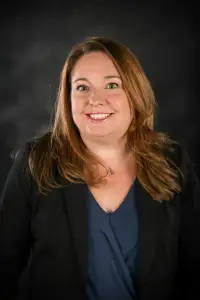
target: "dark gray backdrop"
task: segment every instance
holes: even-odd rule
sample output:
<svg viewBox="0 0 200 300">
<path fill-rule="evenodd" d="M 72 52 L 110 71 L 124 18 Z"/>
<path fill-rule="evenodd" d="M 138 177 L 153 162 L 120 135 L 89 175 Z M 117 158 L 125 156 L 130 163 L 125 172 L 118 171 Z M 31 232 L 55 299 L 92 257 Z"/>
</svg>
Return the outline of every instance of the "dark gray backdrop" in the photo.
<svg viewBox="0 0 200 300">
<path fill-rule="evenodd" d="M 132 1 L 128 0 L 120 1 L 95 1 L 87 2 L 77 0 L 67 4 L 67 1 L 13 2 L 5 3 L 0 12 L 0 32 L 1 36 L 0 55 L 0 192 L 11 164 L 9 156 L 10 151 L 39 132 L 47 131 L 52 107 L 55 101 L 61 69 L 72 45 L 87 36 L 102 35 L 116 39 L 130 47 L 132 51 L 136 54 L 153 86 L 159 107 L 156 125 L 159 130 L 167 131 L 185 146 L 196 165 L 200 166 L 199 156 L 199 117 L 198 74 L 199 70 L 198 49 L 198 13 L 196 5 L 190 1 L 185 4 L 174 1 Z"/>
</svg>

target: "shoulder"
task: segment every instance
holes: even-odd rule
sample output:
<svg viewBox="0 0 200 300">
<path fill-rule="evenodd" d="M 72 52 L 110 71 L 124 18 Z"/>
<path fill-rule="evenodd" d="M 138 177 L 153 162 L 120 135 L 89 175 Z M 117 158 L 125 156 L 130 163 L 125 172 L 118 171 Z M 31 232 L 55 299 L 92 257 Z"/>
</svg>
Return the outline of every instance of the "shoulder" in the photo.
<svg viewBox="0 0 200 300">
<path fill-rule="evenodd" d="M 189 173 L 194 171 L 195 167 L 195 163 L 192 160 L 185 146 L 181 145 L 178 141 L 172 140 L 168 148 L 167 146 L 167 148 L 165 154 L 168 160 L 172 162 L 174 165 L 178 167 L 184 176 L 185 176 Z"/>
<path fill-rule="evenodd" d="M 15 161 L 27 161 L 29 155 L 34 149 L 38 147 L 39 148 L 45 145 L 45 144 L 47 145 L 50 143 L 51 139 L 51 132 L 48 132 L 44 134 L 43 135 L 34 137 L 25 141 L 20 145 L 12 151 L 11 156 L 14 162 Z"/>
<path fill-rule="evenodd" d="M 51 133 L 49 132 L 39 137 L 34 137 L 25 141 L 20 145 L 12 151 L 11 155 L 12 159 L 12 163 L 10 171 L 8 175 L 8 177 L 13 176 L 17 177 L 21 176 L 26 177 L 30 177 L 29 162 L 29 157 L 32 151 L 38 147 L 38 150 L 42 152 L 44 149 L 44 144 L 48 144 L 51 138 Z"/>
<path fill-rule="evenodd" d="M 181 173 L 181 187 L 182 185 L 181 191 L 181 195 L 182 203 L 197 205 L 199 210 L 200 210 L 200 185 L 196 170 L 196 166 L 194 162 L 191 158 L 187 150 L 184 146 L 177 142 L 173 142 L 172 145 L 171 150 L 167 150 L 167 156 L 172 163 L 177 166 Z M 191 199 L 191 201 L 187 200 Z"/>
</svg>

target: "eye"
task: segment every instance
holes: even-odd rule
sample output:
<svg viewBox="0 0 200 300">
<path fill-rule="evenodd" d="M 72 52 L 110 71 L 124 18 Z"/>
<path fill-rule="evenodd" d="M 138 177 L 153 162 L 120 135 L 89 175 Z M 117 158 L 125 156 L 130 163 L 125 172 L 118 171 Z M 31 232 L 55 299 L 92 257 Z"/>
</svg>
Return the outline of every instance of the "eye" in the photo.
<svg viewBox="0 0 200 300">
<path fill-rule="evenodd" d="M 109 83 L 106 88 L 109 89 L 114 89 L 120 86 L 116 83 Z"/>
<path fill-rule="evenodd" d="M 80 92 L 84 92 L 89 90 L 89 87 L 85 85 L 80 85 L 76 87 L 76 90 Z"/>
</svg>

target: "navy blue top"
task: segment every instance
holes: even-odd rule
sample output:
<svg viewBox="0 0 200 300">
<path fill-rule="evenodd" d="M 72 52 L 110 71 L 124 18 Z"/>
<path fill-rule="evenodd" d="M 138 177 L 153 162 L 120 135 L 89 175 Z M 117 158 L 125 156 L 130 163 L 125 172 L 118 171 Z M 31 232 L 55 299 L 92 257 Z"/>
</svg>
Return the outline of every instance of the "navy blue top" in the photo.
<svg viewBox="0 0 200 300">
<path fill-rule="evenodd" d="M 86 292 L 89 300 L 109 300 L 113 299 L 118 300 L 131 300 L 135 299 L 134 281 L 133 280 L 137 246 L 138 234 L 138 224 L 137 215 L 134 198 L 134 185 L 133 185 L 122 203 L 117 210 L 112 213 L 106 213 L 99 205 L 94 198 L 91 192 L 89 191 L 88 215 L 89 219 L 89 254 L 88 277 Z"/>
</svg>

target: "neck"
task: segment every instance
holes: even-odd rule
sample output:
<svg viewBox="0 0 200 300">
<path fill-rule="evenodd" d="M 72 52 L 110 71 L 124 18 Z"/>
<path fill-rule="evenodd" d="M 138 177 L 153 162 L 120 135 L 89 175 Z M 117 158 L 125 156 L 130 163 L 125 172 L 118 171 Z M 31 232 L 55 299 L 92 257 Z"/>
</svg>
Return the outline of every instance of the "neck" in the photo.
<svg viewBox="0 0 200 300">
<path fill-rule="evenodd" d="M 104 143 L 103 142 L 99 143 L 98 141 L 87 141 L 83 140 L 85 144 L 90 151 L 100 158 L 103 163 L 114 172 L 126 167 L 130 157 L 130 154 L 126 147 L 127 143 L 126 144 L 126 139 L 121 139 L 121 140 Z"/>
</svg>

